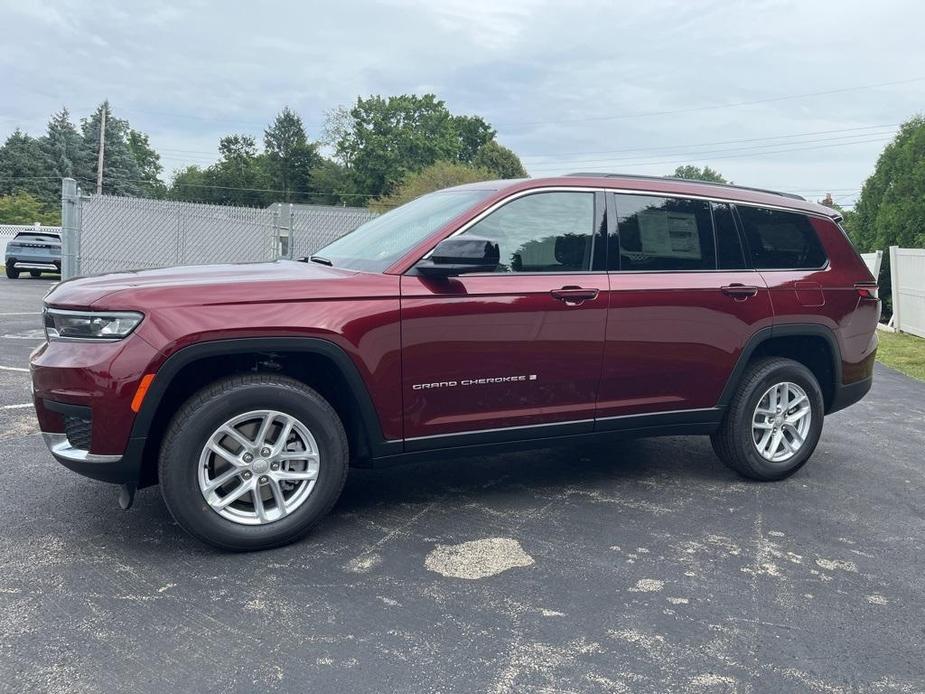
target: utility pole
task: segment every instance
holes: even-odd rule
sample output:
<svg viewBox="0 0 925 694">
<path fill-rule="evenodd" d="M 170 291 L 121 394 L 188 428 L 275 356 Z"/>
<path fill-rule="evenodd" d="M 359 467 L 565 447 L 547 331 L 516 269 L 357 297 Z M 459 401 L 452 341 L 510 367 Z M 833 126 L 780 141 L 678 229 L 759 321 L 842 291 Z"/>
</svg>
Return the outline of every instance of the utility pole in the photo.
<svg viewBox="0 0 925 694">
<path fill-rule="evenodd" d="M 104 163 L 105 135 L 108 106 L 108 102 L 104 102 L 101 114 L 100 129 L 98 159 L 96 195 L 102 194 L 103 167 Z"/>
</svg>

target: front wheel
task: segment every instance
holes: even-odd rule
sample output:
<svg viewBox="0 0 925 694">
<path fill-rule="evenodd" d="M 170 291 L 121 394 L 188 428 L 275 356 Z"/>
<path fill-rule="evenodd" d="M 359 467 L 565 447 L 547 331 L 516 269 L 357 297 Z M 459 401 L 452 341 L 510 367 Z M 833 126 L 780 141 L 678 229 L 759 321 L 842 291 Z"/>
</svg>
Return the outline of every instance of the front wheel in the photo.
<svg viewBox="0 0 925 694">
<path fill-rule="evenodd" d="M 19 276 L 19 271 L 12 266 L 12 264 L 7 264 L 5 268 L 7 278 L 12 279 L 17 279 Z"/>
<path fill-rule="evenodd" d="M 251 374 L 218 380 L 192 397 L 173 418 L 162 446 L 159 465 L 160 484 L 165 503 L 176 521 L 188 532 L 203 541 L 225 550 L 242 551 L 265 549 L 289 543 L 303 536 L 332 507 L 344 486 L 348 465 L 348 447 L 344 429 L 335 411 L 317 392 L 292 378 L 266 374 Z"/>
<path fill-rule="evenodd" d="M 749 366 L 738 387 L 718 431 L 711 436 L 714 451 L 725 464 L 748 478 L 765 481 L 783 479 L 798 470 L 811 456 L 821 435 L 824 412 L 823 396 L 817 380 L 810 370 L 798 362 L 783 358 L 765 358 Z"/>
</svg>

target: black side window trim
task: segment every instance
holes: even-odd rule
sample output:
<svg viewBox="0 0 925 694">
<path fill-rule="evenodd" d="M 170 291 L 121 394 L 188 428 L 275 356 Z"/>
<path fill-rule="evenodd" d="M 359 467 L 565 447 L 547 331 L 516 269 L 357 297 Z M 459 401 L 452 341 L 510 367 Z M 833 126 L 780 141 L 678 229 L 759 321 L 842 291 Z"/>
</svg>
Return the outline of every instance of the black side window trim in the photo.
<svg viewBox="0 0 925 694">
<path fill-rule="evenodd" d="M 594 191 L 594 228 L 592 234 L 592 246 L 589 272 L 606 272 L 607 264 L 607 244 L 608 238 L 609 212 L 603 191 Z"/>
<path fill-rule="evenodd" d="M 717 269 L 725 272 L 748 271 L 755 270 L 745 236 L 744 229 L 735 204 L 731 202 L 717 201 L 711 201 L 710 208 L 714 226 L 714 239 L 716 243 Z M 724 205 L 729 208 L 730 213 L 739 243 L 739 249 L 743 256 L 743 267 L 740 269 L 726 268 L 720 268 L 718 229 L 716 224 L 715 213 L 715 205 Z"/>
</svg>

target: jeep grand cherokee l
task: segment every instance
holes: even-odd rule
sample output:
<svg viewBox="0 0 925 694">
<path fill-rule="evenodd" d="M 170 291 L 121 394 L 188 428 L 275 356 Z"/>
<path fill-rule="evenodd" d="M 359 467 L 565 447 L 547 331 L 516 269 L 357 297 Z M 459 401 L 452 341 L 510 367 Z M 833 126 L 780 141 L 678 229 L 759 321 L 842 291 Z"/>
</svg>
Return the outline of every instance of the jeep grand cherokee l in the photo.
<svg viewBox="0 0 925 694">
<path fill-rule="evenodd" d="M 200 539 L 233 551 L 285 544 L 303 535 L 336 502 L 350 465 L 377 466 L 435 455 L 633 436 L 708 434 L 720 459 L 754 480 L 780 480 L 804 465 L 820 438 L 824 416 L 858 401 L 871 387 L 880 306 L 874 279 L 842 231 L 836 211 L 790 195 L 739 187 L 659 178 L 584 174 L 554 178 L 470 184 L 426 195 L 365 224 L 302 262 L 287 261 L 149 270 L 65 281 L 47 295 L 44 316 L 47 340 L 31 357 L 35 407 L 47 443 L 57 461 L 86 476 L 123 485 L 122 502 L 128 505 L 136 487 L 159 483 L 167 506 L 180 525 Z"/>
</svg>

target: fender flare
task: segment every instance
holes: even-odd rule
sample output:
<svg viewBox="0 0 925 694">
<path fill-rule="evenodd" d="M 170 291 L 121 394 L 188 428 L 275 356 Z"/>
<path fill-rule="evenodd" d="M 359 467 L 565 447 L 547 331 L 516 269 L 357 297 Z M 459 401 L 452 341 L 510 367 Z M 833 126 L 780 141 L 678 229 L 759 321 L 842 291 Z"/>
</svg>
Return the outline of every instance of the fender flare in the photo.
<svg viewBox="0 0 925 694">
<path fill-rule="evenodd" d="M 842 385 L 841 376 L 842 372 L 841 352 L 834 332 L 826 326 L 814 323 L 791 323 L 789 324 L 778 324 L 757 330 L 746 342 L 719 398 L 717 407 L 724 408 L 728 405 L 755 350 L 763 343 L 773 338 L 796 336 L 815 337 L 822 337 L 828 343 L 832 360 L 832 371 L 834 380 L 832 397 L 833 401 Z"/>
<path fill-rule="evenodd" d="M 183 368 L 198 360 L 218 356 L 251 353 L 300 352 L 317 354 L 330 359 L 342 374 L 358 406 L 360 418 L 373 456 L 401 452 L 402 441 L 386 441 L 383 436 L 378 416 L 366 386 L 354 362 L 342 348 L 327 339 L 308 337 L 256 337 L 252 338 L 234 338 L 204 341 L 184 347 L 170 355 L 158 369 L 133 424 L 130 440 L 146 439 L 165 393 L 172 382 Z"/>
</svg>

